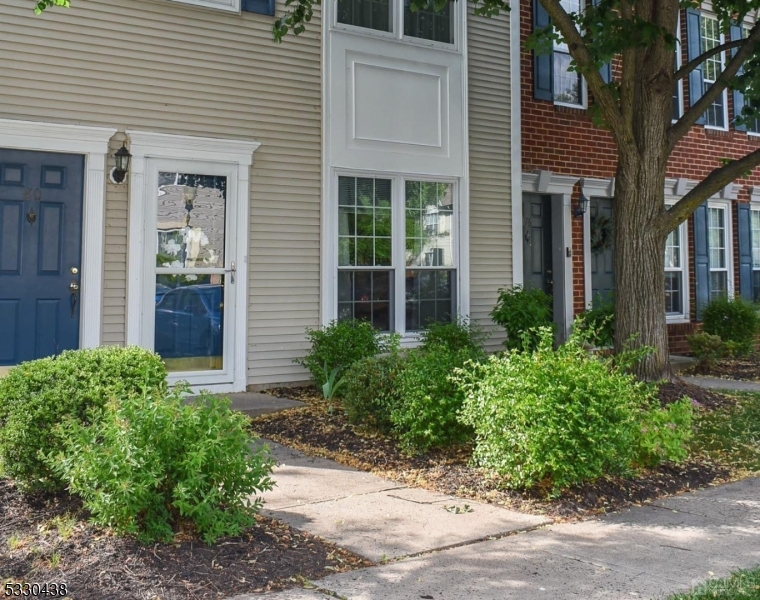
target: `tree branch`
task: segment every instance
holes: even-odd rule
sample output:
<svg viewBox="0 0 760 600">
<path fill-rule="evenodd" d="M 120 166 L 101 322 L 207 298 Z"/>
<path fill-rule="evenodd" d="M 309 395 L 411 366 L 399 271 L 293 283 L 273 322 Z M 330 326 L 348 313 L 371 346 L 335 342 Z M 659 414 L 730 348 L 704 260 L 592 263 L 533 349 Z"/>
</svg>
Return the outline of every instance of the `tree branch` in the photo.
<svg viewBox="0 0 760 600">
<path fill-rule="evenodd" d="M 664 212 L 660 225 L 663 233 L 669 233 L 690 216 L 697 207 L 720 190 L 760 164 L 760 148 L 741 158 L 733 161 L 712 171 L 709 175 L 668 210 Z"/>
<path fill-rule="evenodd" d="M 621 145 L 630 142 L 617 101 L 604 81 L 594 61 L 582 36 L 571 18 L 561 5 L 559 0 L 539 0 L 549 16 L 555 28 L 559 31 L 568 47 L 569 53 L 574 60 L 579 71 L 583 76 L 594 96 L 595 101 L 601 108 L 606 122 L 611 132 Z"/>
<path fill-rule="evenodd" d="M 702 64 L 706 60 L 711 57 L 722 52 L 741 46 L 744 42 L 743 38 L 742 40 L 736 40 L 724 43 L 706 52 L 684 65 L 674 73 L 673 79 L 677 81 L 687 76 L 691 72 Z"/>
<path fill-rule="evenodd" d="M 676 123 L 671 126 L 668 132 L 668 153 L 672 152 L 678 142 L 691 128 L 728 86 L 731 81 L 736 75 L 741 67 L 754 52 L 755 44 L 760 42 L 760 20 L 753 27 L 748 38 L 742 40 L 739 49 L 717 79 L 695 104 L 688 109 Z"/>
</svg>

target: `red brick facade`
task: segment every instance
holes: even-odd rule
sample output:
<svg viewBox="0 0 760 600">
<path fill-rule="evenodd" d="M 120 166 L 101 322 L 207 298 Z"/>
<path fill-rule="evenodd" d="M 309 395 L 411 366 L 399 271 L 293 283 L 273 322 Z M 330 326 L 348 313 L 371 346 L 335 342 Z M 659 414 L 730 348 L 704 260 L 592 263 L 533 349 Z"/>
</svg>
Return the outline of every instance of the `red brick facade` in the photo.
<svg viewBox="0 0 760 600">
<path fill-rule="evenodd" d="M 546 170 L 555 174 L 604 179 L 614 177 L 616 168 L 616 149 L 609 132 L 593 125 L 587 110 L 556 106 L 551 101 L 535 100 L 533 86 L 533 53 L 524 49 L 524 42 L 532 31 L 533 13 L 533 0 L 521 0 L 521 41 L 523 45 L 521 57 L 522 163 L 523 173 Z M 760 147 L 760 138 L 731 128 L 726 132 L 707 129 L 696 125 L 678 144 L 669 161 L 667 177 L 700 181 L 718 166 L 720 158 L 738 158 Z M 573 303 L 575 315 L 586 307 L 584 278 L 585 272 L 583 249 L 583 225 L 581 219 L 574 218 L 572 227 L 573 243 Z M 699 326 L 694 322 L 694 311 L 692 307 L 691 314 L 692 323 L 668 325 L 672 353 L 684 353 L 688 351 L 685 337 Z M 693 225 L 690 218 L 688 246 L 690 305 L 695 307 L 693 256 Z M 741 186 L 737 202 L 749 202 L 748 186 L 760 186 L 760 168 L 756 168 L 748 179 L 736 180 Z M 735 201 L 732 206 L 734 238 L 733 242 L 734 286 L 738 291 L 738 243 L 736 235 L 738 214 Z M 729 122 L 734 118 L 732 96 L 729 91 L 728 96 Z M 684 82 L 683 107 L 688 108 L 688 82 Z M 685 19 L 682 18 L 682 40 L 686 40 Z M 577 185 L 572 202 L 577 200 L 579 190 Z M 594 103 L 589 93 L 589 104 Z"/>
</svg>

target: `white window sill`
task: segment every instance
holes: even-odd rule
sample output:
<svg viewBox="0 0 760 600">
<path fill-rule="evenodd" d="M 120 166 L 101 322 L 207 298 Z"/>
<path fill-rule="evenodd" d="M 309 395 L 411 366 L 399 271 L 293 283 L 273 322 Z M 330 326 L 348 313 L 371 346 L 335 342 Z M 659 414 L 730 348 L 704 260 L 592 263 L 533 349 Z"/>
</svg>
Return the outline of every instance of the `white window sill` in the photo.
<svg viewBox="0 0 760 600">
<path fill-rule="evenodd" d="M 729 131 L 728 127 L 721 127 L 708 125 L 704 125 L 704 129 L 709 130 L 716 131 L 727 132 Z"/>
<path fill-rule="evenodd" d="M 691 322 L 688 316 L 680 315 L 666 315 L 666 324 L 686 324 Z"/>
<path fill-rule="evenodd" d="M 561 106 L 563 107 L 577 109 L 586 110 L 587 108 L 585 105 L 581 104 L 573 104 L 555 101 L 554 104 L 556 106 Z"/>
</svg>

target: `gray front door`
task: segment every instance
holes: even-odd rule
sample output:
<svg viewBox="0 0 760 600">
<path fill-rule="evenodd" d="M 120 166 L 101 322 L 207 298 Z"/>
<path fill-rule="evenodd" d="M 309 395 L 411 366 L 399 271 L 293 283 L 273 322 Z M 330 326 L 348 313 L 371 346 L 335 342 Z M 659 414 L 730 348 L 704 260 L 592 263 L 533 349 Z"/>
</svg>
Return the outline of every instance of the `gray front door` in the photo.
<svg viewBox="0 0 760 600">
<path fill-rule="evenodd" d="M 523 199 L 523 238 L 524 282 L 526 288 L 539 288 L 551 296 L 553 292 L 552 259 L 552 236 L 551 197 L 526 194 Z"/>
<path fill-rule="evenodd" d="M 597 307 L 602 303 L 612 301 L 614 292 L 614 238 L 613 203 L 611 198 L 591 198 L 590 205 L 591 260 L 592 307 Z"/>
</svg>

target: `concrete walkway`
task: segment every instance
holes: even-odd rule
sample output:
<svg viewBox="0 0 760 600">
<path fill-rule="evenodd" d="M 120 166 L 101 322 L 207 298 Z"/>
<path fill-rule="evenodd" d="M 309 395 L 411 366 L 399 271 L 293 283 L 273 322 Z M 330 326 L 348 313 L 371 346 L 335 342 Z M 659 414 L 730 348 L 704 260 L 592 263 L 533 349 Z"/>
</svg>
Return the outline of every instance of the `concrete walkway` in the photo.
<svg viewBox="0 0 760 600">
<path fill-rule="evenodd" d="M 712 377 L 692 376 L 685 376 L 681 378 L 688 383 L 710 389 L 734 391 L 760 392 L 760 382 L 733 380 Z"/>
<path fill-rule="evenodd" d="M 372 568 L 331 576 L 313 583 L 317 590 L 293 590 L 263 596 L 268 600 L 313 600 L 339 597 L 352 600 L 532 600 L 659 598 L 690 587 L 711 577 L 724 577 L 732 570 L 760 565 L 760 478 L 748 480 L 663 500 L 591 521 L 552 525 L 499 539 L 482 541 L 392 562 Z M 309 531 L 315 523 L 337 522 L 347 518 L 339 503 L 324 514 L 308 513 L 300 524 Z M 437 543 L 440 521 L 430 521 L 416 530 L 414 534 Z M 375 513 L 365 516 L 382 531 L 383 506 L 377 505 Z M 342 528 L 336 528 L 337 535 L 326 536 L 340 544 L 343 539 Z M 258 596 L 239 596 L 234 600 L 252 600 L 262 598 Z M 366 531 L 368 541 L 375 532 Z"/>
</svg>

